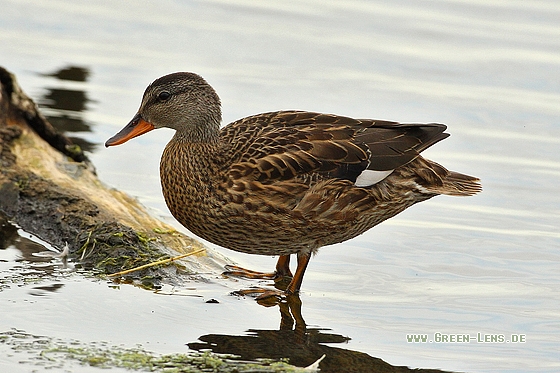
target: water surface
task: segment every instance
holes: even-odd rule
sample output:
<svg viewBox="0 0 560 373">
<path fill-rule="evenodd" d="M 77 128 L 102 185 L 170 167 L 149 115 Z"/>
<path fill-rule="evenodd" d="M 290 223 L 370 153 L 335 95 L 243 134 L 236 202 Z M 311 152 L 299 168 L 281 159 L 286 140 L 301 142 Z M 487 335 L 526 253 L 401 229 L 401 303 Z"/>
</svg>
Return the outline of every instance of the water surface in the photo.
<svg viewBox="0 0 560 373">
<path fill-rule="evenodd" d="M 415 2 L 345 1 L 274 1 L 261 4 L 249 1 L 142 1 L 119 3 L 97 0 L 84 4 L 65 1 L 0 0 L 1 64 L 16 74 L 20 83 L 54 121 L 59 121 L 69 135 L 82 141 L 104 182 L 134 195 L 157 215 L 182 229 L 170 216 L 161 196 L 158 175 L 159 156 L 172 131 L 155 131 L 116 148 L 104 149 L 102 143 L 127 123 L 137 110 L 145 86 L 160 75 L 175 71 L 194 71 L 204 76 L 222 98 L 224 123 L 255 113 L 283 109 L 297 109 L 402 121 L 446 123 L 452 136 L 425 152 L 426 156 L 453 170 L 481 177 L 485 192 L 472 198 L 439 197 L 418 205 L 351 241 L 323 249 L 310 263 L 302 288 L 303 315 L 309 326 L 349 338 L 343 348 L 364 352 L 394 365 L 476 372 L 559 371 L 560 259 L 559 217 L 560 147 L 560 6 L 557 2 L 447 1 Z M 203 335 L 245 335 L 247 330 L 278 330 L 280 312 L 228 295 L 237 283 L 193 284 L 193 289 L 175 289 L 175 296 L 154 294 L 128 286 L 118 286 L 62 272 L 36 286 L 17 279 L 14 286 L 3 282 L 0 294 L 0 331 L 15 328 L 51 337 L 143 346 L 160 353 L 183 351 Z M 437 332 L 450 335 L 526 335 L 526 343 L 407 343 L 406 334 L 428 334 L 432 340 Z M 256 269 L 273 269 L 275 258 L 244 255 L 216 248 L 243 266 Z M 13 245 L 1 248 L 3 277 L 18 271 L 16 263 L 29 260 Z M 82 79 L 70 79 L 60 73 L 71 68 L 82 72 Z M 17 360 L 5 358 L 0 363 L 15 369 Z"/>
</svg>

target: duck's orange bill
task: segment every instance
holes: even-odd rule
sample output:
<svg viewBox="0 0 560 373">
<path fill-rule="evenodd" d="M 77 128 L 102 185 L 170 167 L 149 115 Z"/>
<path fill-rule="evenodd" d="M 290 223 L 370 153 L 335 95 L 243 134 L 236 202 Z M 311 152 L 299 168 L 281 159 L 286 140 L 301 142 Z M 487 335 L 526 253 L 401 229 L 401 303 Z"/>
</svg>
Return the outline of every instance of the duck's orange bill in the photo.
<svg viewBox="0 0 560 373">
<path fill-rule="evenodd" d="M 133 138 L 141 135 L 154 129 L 154 126 L 150 123 L 144 120 L 140 115 L 141 114 L 136 114 L 134 118 L 119 132 L 115 135 L 106 141 L 105 146 L 107 147 L 121 144 Z"/>
</svg>

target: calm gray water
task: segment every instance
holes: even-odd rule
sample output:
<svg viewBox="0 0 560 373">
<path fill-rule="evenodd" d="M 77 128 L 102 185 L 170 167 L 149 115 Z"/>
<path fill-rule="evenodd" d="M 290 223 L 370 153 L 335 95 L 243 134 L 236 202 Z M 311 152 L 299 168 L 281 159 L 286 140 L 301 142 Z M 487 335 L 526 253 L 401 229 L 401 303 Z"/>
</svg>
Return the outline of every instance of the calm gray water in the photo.
<svg viewBox="0 0 560 373">
<path fill-rule="evenodd" d="M 485 192 L 472 198 L 439 197 L 416 206 L 352 241 L 322 249 L 311 262 L 302 287 L 303 315 L 309 325 L 351 338 L 343 348 L 364 352 L 396 365 L 475 372 L 557 372 L 560 368 L 560 193 L 560 3 L 556 1 L 342 1 L 147 1 L 121 2 L 94 0 L 86 3 L 67 1 L 0 0 L 0 64 L 16 74 L 22 87 L 52 116 L 72 118 L 76 124 L 68 134 L 83 140 L 103 182 L 134 195 L 157 215 L 177 226 L 163 203 L 158 176 L 159 157 L 172 132 L 164 130 L 152 132 L 117 148 L 105 149 L 101 144 L 128 122 L 137 110 L 145 86 L 160 75 L 176 71 L 194 71 L 205 77 L 221 96 L 225 123 L 251 114 L 282 109 L 299 109 L 390 120 L 446 123 L 452 136 L 424 153 L 451 169 L 481 177 Z M 227 296 L 236 284 L 213 286 L 193 284 L 194 289 L 177 289 L 182 296 L 161 296 L 126 285 L 116 289 L 105 283 L 62 273 L 47 281 L 51 290 L 35 289 L 33 283 L 0 287 L 0 332 L 16 328 L 29 333 L 85 342 L 100 341 L 128 346 L 140 344 L 155 352 L 185 352 L 185 344 L 207 334 L 241 335 L 248 329 L 276 329 L 279 311 L 258 306 L 251 300 Z M 479 335 L 525 335 L 525 343 L 407 343 L 406 334 L 426 334 L 435 342 L 435 333 Z M 272 269 L 276 259 L 244 255 L 217 249 L 247 268 Z M 14 246 L 0 250 L 2 276 L 20 266 L 21 250 Z M 90 73 L 82 82 L 48 75 L 72 65 Z M 62 90 L 82 97 L 82 108 L 54 106 Z M 0 371 L 18 371 L 17 357 L 2 353 Z M 207 298 L 219 299 L 220 304 L 204 304 Z"/>
</svg>

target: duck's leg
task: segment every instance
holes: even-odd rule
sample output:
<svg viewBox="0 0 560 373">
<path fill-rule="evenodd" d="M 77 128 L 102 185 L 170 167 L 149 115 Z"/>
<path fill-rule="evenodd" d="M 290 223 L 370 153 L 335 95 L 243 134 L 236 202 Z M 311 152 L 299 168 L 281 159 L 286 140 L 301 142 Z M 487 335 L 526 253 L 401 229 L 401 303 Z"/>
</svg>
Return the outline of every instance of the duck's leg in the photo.
<svg viewBox="0 0 560 373">
<path fill-rule="evenodd" d="M 229 265 L 225 266 L 226 271 L 222 274 L 229 276 L 241 277 L 245 278 L 254 279 L 280 279 L 286 277 L 293 277 L 289 267 L 290 255 L 283 255 L 278 258 L 275 272 L 271 273 L 267 273 L 248 270 L 237 266 Z"/>
<path fill-rule="evenodd" d="M 253 291 L 253 293 L 262 293 L 256 298 L 258 302 L 271 297 L 280 298 L 291 295 L 298 294 L 302 283 L 304 274 L 310 259 L 312 253 L 298 253 L 297 259 L 298 263 L 296 271 L 291 281 L 287 287 L 284 291 L 276 290 L 265 290 Z"/>
<path fill-rule="evenodd" d="M 279 258 L 276 265 L 276 271 L 277 277 L 293 277 L 289 267 L 290 259 L 290 255 L 283 255 L 279 257 Z"/>
<path fill-rule="evenodd" d="M 274 290 L 259 288 L 254 288 L 233 292 L 238 295 L 261 294 L 255 298 L 261 305 L 272 306 L 278 303 L 282 299 L 299 293 L 299 289 L 303 280 L 303 276 L 311 257 L 311 253 L 306 254 L 298 253 L 298 265 L 295 274 L 285 290 L 274 289 Z M 291 276 L 291 273 L 288 265 L 290 260 L 289 255 L 285 258 L 281 256 L 275 269 L 279 272 L 287 271 Z M 275 279 L 277 288 L 279 281 L 282 277 L 276 277 Z M 273 297 L 277 301 L 270 302 Z M 243 271 L 247 271 L 241 268 L 239 268 Z M 252 274 L 254 271 L 248 271 Z M 273 275 L 277 275 L 276 271 Z M 283 289 L 283 286 L 278 288 Z"/>
<path fill-rule="evenodd" d="M 310 259 L 312 253 L 297 253 L 297 262 L 298 262 L 296 271 L 290 283 L 285 291 L 286 294 L 297 294 L 299 291 L 303 280 L 304 274 Z"/>
<path fill-rule="evenodd" d="M 260 288 L 254 288 L 238 291 L 234 293 L 240 295 L 261 294 L 255 298 L 259 303 L 265 299 L 266 305 L 272 305 L 276 303 L 268 304 L 268 300 L 273 297 L 278 300 L 291 295 L 299 293 L 300 288 L 302 283 L 304 274 L 310 259 L 312 253 L 298 253 L 297 259 L 298 263 L 295 275 L 292 276 L 289 266 L 289 255 L 281 256 L 277 263 L 276 272 L 272 273 L 263 273 L 251 271 L 235 266 L 225 266 L 228 271 L 223 274 L 249 278 L 270 279 L 275 279 L 276 286 L 279 286 L 279 281 L 283 278 L 290 276 L 293 277 L 285 290 L 272 290 Z M 279 288 L 283 289 L 283 285 Z"/>
</svg>

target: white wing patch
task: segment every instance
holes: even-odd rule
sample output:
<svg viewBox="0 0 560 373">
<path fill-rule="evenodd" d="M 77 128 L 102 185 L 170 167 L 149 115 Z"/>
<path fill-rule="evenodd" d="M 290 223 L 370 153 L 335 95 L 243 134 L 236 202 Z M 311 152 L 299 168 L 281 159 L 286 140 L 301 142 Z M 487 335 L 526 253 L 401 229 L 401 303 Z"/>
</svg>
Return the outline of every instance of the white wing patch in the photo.
<svg viewBox="0 0 560 373">
<path fill-rule="evenodd" d="M 381 181 L 391 174 L 395 170 L 380 171 L 368 170 L 364 170 L 357 178 L 355 184 L 358 187 L 366 187 L 371 186 Z"/>
</svg>

